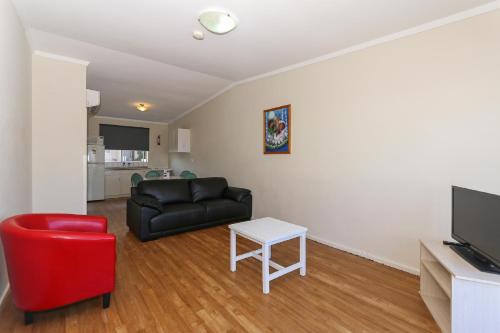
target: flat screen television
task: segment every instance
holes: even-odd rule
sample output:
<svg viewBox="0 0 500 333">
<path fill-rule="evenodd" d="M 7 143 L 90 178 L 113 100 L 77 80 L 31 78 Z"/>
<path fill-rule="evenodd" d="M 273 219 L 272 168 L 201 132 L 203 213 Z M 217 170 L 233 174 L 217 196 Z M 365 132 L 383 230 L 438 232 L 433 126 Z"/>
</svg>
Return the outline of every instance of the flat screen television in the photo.
<svg viewBox="0 0 500 333">
<path fill-rule="evenodd" d="M 500 196 L 464 188 L 452 186 L 452 237 L 460 243 L 450 247 L 479 270 L 500 274 Z"/>
</svg>

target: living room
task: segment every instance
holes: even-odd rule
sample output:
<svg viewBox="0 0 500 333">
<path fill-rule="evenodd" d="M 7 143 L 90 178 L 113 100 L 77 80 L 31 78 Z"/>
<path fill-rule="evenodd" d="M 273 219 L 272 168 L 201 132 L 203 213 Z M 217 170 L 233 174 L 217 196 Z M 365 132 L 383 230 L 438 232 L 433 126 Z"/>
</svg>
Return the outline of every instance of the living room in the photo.
<svg viewBox="0 0 500 333">
<path fill-rule="evenodd" d="M 494 306 L 500 304 L 499 276 L 477 269 L 443 241 L 456 241 L 479 252 L 495 266 L 496 256 L 456 230 L 466 203 L 492 203 L 474 211 L 495 223 L 500 192 L 499 167 L 500 1 L 406 1 L 296 2 L 270 1 L 265 4 L 203 1 L 119 3 L 12 0 L 0 0 L 3 121 L 0 125 L 3 183 L 0 193 L 0 219 L 34 235 L 38 230 L 30 222 L 16 222 L 22 214 L 75 214 L 95 216 L 112 249 L 108 257 L 96 255 L 86 264 L 92 269 L 76 279 L 91 289 L 109 282 L 103 292 L 86 294 L 83 289 L 50 282 L 52 266 L 65 273 L 78 269 L 78 256 L 98 250 L 68 250 L 73 256 L 70 268 L 58 261 L 37 273 L 40 264 L 26 264 L 35 258 L 46 259 L 29 253 L 30 245 L 19 245 L 2 235 L 0 258 L 0 331 L 77 331 L 218 332 L 222 331 L 367 332 L 499 332 L 500 321 Z M 148 144 L 137 151 L 149 151 L 148 170 L 161 170 L 163 175 L 134 184 L 127 173 L 125 190 L 87 204 L 87 139 L 101 136 L 101 124 L 148 129 Z M 100 107 L 95 116 L 86 109 L 87 89 L 100 92 Z M 179 130 L 189 130 L 189 148 L 184 153 L 172 148 Z M 223 13 L 224 33 L 214 28 L 214 15 Z M 500 229 L 485 229 L 491 246 Z M 53 302 L 61 289 L 72 301 Z M 23 282 L 37 291 L 19 294 Z M 183 171 L 189 171 L 196 179 L 178 179 Z M 46 305 L 25 306 L 25 297 Z M 471 226 L 486 238 L 480 221 Z"/>
</svg>

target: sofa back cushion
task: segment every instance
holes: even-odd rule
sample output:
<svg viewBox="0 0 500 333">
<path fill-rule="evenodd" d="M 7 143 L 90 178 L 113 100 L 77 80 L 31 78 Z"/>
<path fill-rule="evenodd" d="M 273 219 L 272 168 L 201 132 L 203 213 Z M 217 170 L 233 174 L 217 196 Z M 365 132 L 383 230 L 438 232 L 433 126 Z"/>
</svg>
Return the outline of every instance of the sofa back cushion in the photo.
<svg viewBox="0 0 500 333">
<path fill-rule="evenodd" d="M 222 198 L 224 193 L 228 189 L 228 184 L 225 178 L 219 177 L 213 177 L 209 178 L 203 178 L 195 179 L 191 180 L 191 191 L 194 202 L 205 200 L 217 199 Z"/>
<path fill-rule="evenodd" d="M 137 189 L 137 193 L 141 195 L 147 195 L 155 197 L 161 204 L 180 203 L 192 202 L 192 197 L 188 180 L 180 179 L 171 179 L 167 180 L 150 180 L 139 182 Z"/>
</svg>

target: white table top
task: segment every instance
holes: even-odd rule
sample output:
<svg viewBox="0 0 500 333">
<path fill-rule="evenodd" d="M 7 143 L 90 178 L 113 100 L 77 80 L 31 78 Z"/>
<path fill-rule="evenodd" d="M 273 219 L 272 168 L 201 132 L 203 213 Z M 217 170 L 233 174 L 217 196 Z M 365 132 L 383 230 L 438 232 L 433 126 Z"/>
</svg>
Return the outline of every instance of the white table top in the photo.
<svg viewBox="0 0 500 333">
<path fill-rule="evenodd" d="M 229 228 L 240 234 L 241 234 L 261 243 L 267 243 L 272 242 L 306 233 L 308 229 L 304 227 L 279 220 L 269 217 L 264 218 L 238 223 L 229 225 Z"/>
</svg>

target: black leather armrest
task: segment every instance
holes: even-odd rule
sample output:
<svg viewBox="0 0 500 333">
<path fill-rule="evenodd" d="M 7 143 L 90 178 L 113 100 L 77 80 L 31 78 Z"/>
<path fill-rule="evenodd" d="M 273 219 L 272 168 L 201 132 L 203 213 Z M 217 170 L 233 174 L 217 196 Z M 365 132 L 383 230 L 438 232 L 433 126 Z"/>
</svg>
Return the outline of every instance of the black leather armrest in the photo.
<svg viewBox="0 0 500 333">
<path fill-rule="evenodd" d="M 133 233 L 142 241 L 146 241 L 154 238 L 150 232 L 149 226 L 149 222 L 152 218 L 161 214 L 162 212 L 157 209 L 142 205 L 131 198 L 127 200 L 127 218 L 126 220 L 130 230 Z M 137 200 L 142 202 L 146 198 L 155 200 L 154 199 L 146 196 L 145 198 Z"/>
<path fill-rule="evenodd" d="M 160 202 L 156 199 L 154 197 L 142 195 L 135 195 L 131 197 L 131 200 L 141 206 L 152 208 L 161 212 L 163 211 L 163 208 Z"/>
<path fill-rule="evenodd" d="M 251 191 L 247 189 L 240 188 L 234 187 L 228 187 L 224 194 L 224 197 L 231 199 L 235 201 L 240 202 L 251 194 Z"/>
</svg>

